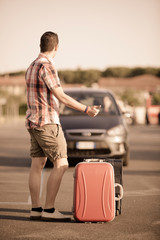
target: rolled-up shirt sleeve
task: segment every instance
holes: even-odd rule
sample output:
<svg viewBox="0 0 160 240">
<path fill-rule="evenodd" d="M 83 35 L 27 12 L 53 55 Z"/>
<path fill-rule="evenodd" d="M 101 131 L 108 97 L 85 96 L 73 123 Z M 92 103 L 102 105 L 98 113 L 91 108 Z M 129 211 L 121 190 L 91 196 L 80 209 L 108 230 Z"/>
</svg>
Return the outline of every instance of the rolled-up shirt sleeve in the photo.
<svg viewBox="0 0 160 240">
<path fill-rule="evenodd" d="M 45 83 L 51 92 L 52 90 L 53 92 L 53 89 L 61 86 L 60 84 L 60 80 L 58 76 L 58 74 L 55 68 L 50 64 L 48 65 L 43 65 L 41 71 L 41 76 Z"/>
</svg>

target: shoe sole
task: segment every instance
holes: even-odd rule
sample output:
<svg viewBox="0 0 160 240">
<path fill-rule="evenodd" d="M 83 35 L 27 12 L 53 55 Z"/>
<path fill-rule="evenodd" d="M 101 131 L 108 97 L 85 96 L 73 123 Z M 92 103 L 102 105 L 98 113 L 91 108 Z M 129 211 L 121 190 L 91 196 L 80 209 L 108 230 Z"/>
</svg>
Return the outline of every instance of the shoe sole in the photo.
<svg viewBox="0 0 160 240">
<path fill-rule="evenodd" d="M 65 222 L 63 221 L 68 222 L 66 221 L 71 221 L 71 218 L 51 218 L 41 217 L 42 222 L 43 221 L 52 222 L 56 221 L 57 222 Z"/>
</svg>

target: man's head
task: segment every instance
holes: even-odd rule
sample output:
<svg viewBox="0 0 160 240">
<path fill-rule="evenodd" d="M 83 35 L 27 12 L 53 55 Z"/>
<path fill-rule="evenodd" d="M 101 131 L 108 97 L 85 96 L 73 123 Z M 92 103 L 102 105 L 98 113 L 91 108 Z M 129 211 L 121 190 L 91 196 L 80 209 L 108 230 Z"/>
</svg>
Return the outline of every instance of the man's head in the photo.
<svg viewBox="0 0 160 240">
<path fill-rule="evenodd" d="M 57 51 L 59 41 L 58 39 L 58 35 L 56 33 L 50 32 L 46 32 L 41 36 L 40 43 L 40 48 L 42 53 L 46 52 L 50 52 L 54 50 L 52 49 L 56 49 Z"/>
</svg>

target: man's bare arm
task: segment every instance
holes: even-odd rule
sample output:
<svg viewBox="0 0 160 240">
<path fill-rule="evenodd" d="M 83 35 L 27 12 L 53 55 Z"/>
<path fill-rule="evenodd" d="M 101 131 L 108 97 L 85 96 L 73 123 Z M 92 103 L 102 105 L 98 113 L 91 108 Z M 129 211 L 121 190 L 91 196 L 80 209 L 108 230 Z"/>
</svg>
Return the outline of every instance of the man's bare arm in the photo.
<svg viewBox="0 0 160 240">
<path fill-rule="evenodd" d="M 64 93 L 63 89 L 60 87 L 53 89 L 53 93 L 58 100 L 64 104 L 69 107 L 77 110 L 83 112 L 85 112 L 87 106 L 83 104 L 80 103 L 71 97 Z M 86 113 L 91 117 L 95 117 L 99 112 L 101 106 L 89 106 Z"/>
</svg>

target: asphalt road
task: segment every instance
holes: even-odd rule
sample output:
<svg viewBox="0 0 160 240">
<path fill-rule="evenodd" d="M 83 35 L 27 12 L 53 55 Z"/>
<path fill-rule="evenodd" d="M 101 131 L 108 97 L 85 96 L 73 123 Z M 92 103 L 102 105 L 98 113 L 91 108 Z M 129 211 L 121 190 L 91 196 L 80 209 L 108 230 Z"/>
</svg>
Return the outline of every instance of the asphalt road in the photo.
<svg viewBox="0 0 160 240">
<path fill-rule="evenodd" d="M 89 224 L 72 222 L 68 223 L 63 222 L 61 223 L 51 222 L 29 221 L 30 199 L 28 187 L 28 178 L 30 162 L 29 155 L 29 136 L 22 121 L 12 123 L 0 124 L 0 240 L 17 239 L 23 240 L 28 239 L 34 240 L 37 239 L 77 240 L 81 239 L 102 240 L 106 239 L 109 240 L 153 240 L 160 239 L 160 126 L 134 126 L 130 127 L 130 136 L 131 158 L 129 166 L 124 168 L 124 196 L 122 208 L 122 215 L 117 217 L 111 222 L 100 224 Z M 56 207 L 63 212 L 71 215 L 73 199 L 73 177 L 74 167 L 70 167 L 65 174 L 62 183 L 56 202 Z M 42 183 L 41 194 L 42 204 L 44 204 L 45 196 L 45 186 L 50 169 L 45 168 L 42 175 Z"/>
</svg>

